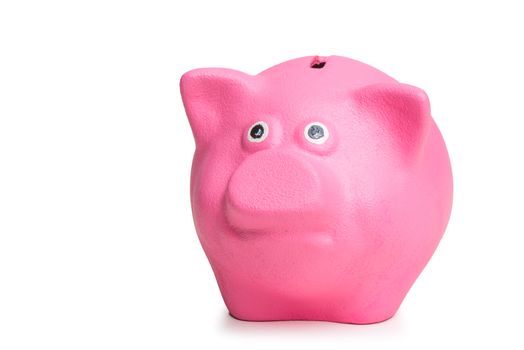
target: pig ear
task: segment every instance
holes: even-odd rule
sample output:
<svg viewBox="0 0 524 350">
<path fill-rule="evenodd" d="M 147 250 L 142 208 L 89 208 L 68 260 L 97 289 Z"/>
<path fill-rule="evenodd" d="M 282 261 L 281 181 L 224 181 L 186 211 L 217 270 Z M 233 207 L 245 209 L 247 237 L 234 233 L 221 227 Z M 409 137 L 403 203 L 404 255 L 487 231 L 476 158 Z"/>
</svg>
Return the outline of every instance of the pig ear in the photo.
<svg viewBox="0 0 524 350">
<path fill-rule="evenodd" d="M 242 103 L 249 100 L 251 93 L 254 77 L 235 70 L 212 68 L 198 69 L 187 72 L 182 77 L 180 83 L 180 88 L 183 102 L 197 146 L 211 141 L 221 122 L 231 123 L 235 121 L 227 121 L 221 120 L 230 116 L 232 111 L 242 108 Z"/>
<path fill-rule="evenodd" d="M 416 160 L 425 141 L 431 120 L 430 107 L 429 99 L 424 91 L 416 87 L 404 84 L 396 83 L 389 83 L 385 84 L 376 84 L 367 86 L 360 89 L 355 92 L 353 97 L 358 107 L 364 114 L 368 114 L 370 118 L 374 118 L 381 126 L 381 130 L 386 131 L 392 138 L 394 145 L 398 147 L 405 160 L 412 161 Z"/>
</svg>

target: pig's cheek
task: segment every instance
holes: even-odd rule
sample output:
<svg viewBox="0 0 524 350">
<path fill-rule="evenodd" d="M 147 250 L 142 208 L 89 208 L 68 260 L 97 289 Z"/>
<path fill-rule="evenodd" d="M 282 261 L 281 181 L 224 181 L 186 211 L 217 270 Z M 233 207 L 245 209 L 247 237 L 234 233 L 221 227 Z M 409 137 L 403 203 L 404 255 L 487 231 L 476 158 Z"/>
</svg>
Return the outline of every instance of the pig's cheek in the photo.
<svg viewBox="0 0 524 350">
<path fill-rule="evenodd" d="M 272 148 L 277 146 L 281 143 L 283 132 L 282 128 L 280 124 L 276 118 L 268 117 L 261 117 L 260 119 L 254 120 L 246 126 L 242 132 L 241 139 L 242 149 L 248 152 L 258 152 L 256 151 Z M 250 141 L 248 136 L 252 125 L 258 121 L 262 121 L 268 126 L 267 132 L 268 132 L 267 136 L 263 141 L 259 142 L 254 142 Z"/>
<path fill-rule="evenodd" d="M 223 212 L 223 200 L 229 179 L 233 170 L 233 161 L 222 152 L 214 152 L 199 155 L 198 169 L 193 173 L 191 197 L 193 208 L 193 214 L 195 218 L 195 223 L 199 226 L 200 232 L 204 235 L 213 235 L 216 230 L 217 223 L 222 222 Z"/>
</svg>

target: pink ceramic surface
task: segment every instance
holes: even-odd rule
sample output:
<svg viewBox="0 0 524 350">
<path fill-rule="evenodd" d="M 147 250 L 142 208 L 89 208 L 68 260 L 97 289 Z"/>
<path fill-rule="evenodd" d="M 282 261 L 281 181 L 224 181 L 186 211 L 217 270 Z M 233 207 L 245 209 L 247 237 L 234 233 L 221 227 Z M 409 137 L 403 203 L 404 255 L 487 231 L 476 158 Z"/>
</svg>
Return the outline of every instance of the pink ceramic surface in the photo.
<svg viewBox="0 0 524 350">
<path fill-rule="evenodd" d="M 399 83 L 387 75 L 363 63 L 343 57 L 331 56 L 325 58 L 305 57 L 283 63 L 254 76 L 227 69 L 197 69 L 184 74 L 181 80 L 181 91 L 184 104 L 196 142 L 191 178 L 191 198 L 194 220 L 199 239 L 215 273 L 221 293 L 230 312 L 234 317 L 245 320 L 321 320 L 352 323 L 370 323 L 382 321 L 393 316 L 410 288 L 436 249 L 449 219 L 452 200 L 452 179 L 449 159 L 443 139 L 431 116 L 428 98 L 422 89 Z"/>
</svg>

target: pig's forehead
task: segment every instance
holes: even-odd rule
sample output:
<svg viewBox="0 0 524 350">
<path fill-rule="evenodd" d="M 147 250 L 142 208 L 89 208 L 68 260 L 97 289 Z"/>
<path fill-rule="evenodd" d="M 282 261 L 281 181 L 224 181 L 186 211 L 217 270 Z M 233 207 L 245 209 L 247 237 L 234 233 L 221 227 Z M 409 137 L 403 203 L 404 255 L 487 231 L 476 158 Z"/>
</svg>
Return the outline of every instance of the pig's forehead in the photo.
<svg viewBox="0 0 524 350">
<path fill-rule="evenodd" d="M 346 105 L 346 101 L 350 99 L 350 93 L 354 90 L 370 84 L 395 82 L 395 80 L 379 70 L 358 61 L 338 56 L 331 56 L 319 59 L 326 64 L 321 68 L 311 68 L 312 62 L 316 61 L 315 55 L 292 60 L 267 69 L 255 77 L 259 83 L 252 114 L 259 115 L 272 115 L 280 119 L 282 123 L 293 124 L 303 119 L 309 119 L 319 115 L 335 115 L 337 106 Z"/>
<path fill-rule="evenodd" d="M 328 102 L 350 94 L 352 90 L 371 84 L 380 83 L 395 82 L 395 80 L 384 73 L 370 66 L 358 61 L 338 56 L 321 57 L 309 56 L 281 63 L 262 72 L 258 76 L 263 82 L 265 89 L 263 89 L 265 97 L 277 103 L 281 101 L 286 104 L 304 102 L 308 100 L 319 102 L 323 100 Z M 313 68 L 312 63 L 320 61 L 325 63 L 322 68 Z"/>
</svg>

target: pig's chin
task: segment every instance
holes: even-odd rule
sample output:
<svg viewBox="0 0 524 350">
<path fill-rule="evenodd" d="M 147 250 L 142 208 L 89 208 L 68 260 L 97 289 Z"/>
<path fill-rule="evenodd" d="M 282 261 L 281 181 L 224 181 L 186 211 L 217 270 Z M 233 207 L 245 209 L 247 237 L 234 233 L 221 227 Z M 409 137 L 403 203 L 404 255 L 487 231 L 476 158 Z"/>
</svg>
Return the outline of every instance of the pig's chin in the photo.
<svg viewBox="0 0 524 350">
<path fill-rule="evenodd" d="M 266 225 L 238 227 L 228 220 L 227 234 L 223 236 L 223 247 L 228 251 L 231 258 L 221 262 L 232 275 L 224 274 L 224 278 L 230 279 L 249 280 L 261 291 L 270 286 L 271 291 L 284 295 L 319 295 L 334 289 L 339 280 L 346 262 L 352 259 L 347 257 L 348 251 L 345 242 L 338 241 L 334 230 L 324 225 L 305 225 L 288 220 L 273 220 Z M 276 224 L 288 223 L 290 226 Z"/>
<path fill-rule="evenodd" d="M 295 296 L 309 297 L 320 296 L 326 293 L 333 293 L 353 260 L 350 251 L 343 242 L 336 242 L 333 233 L 328 230 L 310 231 L 275 231 L 254 232 L 236 231 L 230 237 L 227 248 L 230 252 L 229 259 L 218 262 L 215 266 L 222 265 L 224 273 L 220 273 L 226 285 L 232 286 L 239 282 L 238 288 L 252 288 L 260 292 L 269 288 L 269 292 L 285 296 Z M 241 281 L 249 281 L 250 287 L 243 286 Z"/>
</svg>

